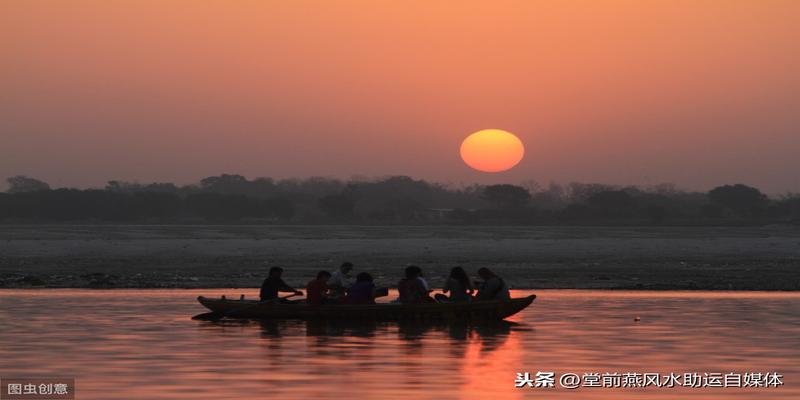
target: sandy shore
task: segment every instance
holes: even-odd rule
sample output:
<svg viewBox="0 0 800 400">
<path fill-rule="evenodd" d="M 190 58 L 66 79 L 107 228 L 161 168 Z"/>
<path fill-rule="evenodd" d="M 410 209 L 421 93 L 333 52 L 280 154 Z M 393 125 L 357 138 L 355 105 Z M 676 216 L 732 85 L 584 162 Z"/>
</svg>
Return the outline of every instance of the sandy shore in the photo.
<svg viewBox="0 0 800 400">
<path fill-rule="evenodd" d="M 459 264 L 473 274 L 480 266 L 490 266 L 504 276 L 513 288 L 670 289 L 747 290 L 800 290 L 800 228 L 788 226 L 740 227 L 486 227 L 442 226 L 252 226 L 0 225 L 0 287 L 56 287 L 141 288 L 258 287 L 270 265 L 287 267 L 286 280 L 291 284 L 301 286 L 319 269 L 333 269 L 345 259 L 372 273 L 381 285 L 394 286 L 406 264 L 422 266 L 432 286 L 440 286 L 450 268 Z"/>
</svg>

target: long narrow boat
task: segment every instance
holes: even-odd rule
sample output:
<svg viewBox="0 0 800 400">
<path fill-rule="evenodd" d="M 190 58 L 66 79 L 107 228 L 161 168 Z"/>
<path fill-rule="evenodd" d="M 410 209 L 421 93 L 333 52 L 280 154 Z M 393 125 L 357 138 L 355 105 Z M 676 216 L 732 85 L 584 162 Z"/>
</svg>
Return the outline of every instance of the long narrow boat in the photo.
<svg viewBox="0 0 800 400">
<path fill-rule="evenodd" d="M 318 305 L 314 306 L 303 303 L 293 303 L 261 302 L 253 300 L 236 300 L 221 298 L 210 298 L 199 296 L 198 301 L 212 312 L 232 318 L 316 319 L 363 319 L 386 321 L 413 320 L 480 320 L 484 321 L 505 319 L 528 307 L 535 299 L 535 294 L 526 297 L 507 300 L 476 301 L 464 303 L 434 303 L 412 304 L 383 303 L 364 305 Z"/>
</svg>

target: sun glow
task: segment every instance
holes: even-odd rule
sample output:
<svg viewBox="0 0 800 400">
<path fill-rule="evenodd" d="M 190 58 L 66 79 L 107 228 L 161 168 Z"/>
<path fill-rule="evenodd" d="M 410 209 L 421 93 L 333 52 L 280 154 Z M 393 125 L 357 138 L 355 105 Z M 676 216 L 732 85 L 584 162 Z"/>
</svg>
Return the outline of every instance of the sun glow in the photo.
<svg viewBox="0 0 800 400">
<path fill-rule="evenodd" d="M 524 147 L 520 139 L 512 133 L 498 129 L 486 129 L 474 133 L 468 136 L 461 144 L 460 153 L 463 160 L 470 167 L 483 172 L 500 172 L 508 170 L 517 165 L 522 159 L 524 155 Z"/>
</svg>

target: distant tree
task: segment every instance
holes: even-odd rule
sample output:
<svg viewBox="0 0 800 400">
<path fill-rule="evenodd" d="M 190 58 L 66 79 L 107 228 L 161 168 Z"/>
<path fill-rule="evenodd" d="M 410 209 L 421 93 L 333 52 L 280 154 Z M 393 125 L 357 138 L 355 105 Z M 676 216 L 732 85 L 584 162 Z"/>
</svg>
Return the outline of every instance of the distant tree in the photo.
<svg viewBox="0 0 800 400">
<path fill-rule="evenodd" d="M 293 218 L 295 214 L 295 208 L 291 200 L 281 196 L 275 196 L 265 200 L 265 204 L 269 215 L 285 220 L 288 220 Z"/>
<path fill-rule="evenodd" d="M 537 193 L 543 191 L 542 187 L 536 180 L 532 179 L 528 179 L 524 181 L 522 181 L 520 186 L 526 189 L 532 195 Z"/>
<path fill-rule="evenodd" d="M 665 196 L 674 196 L 680 193 L 675 184 L 671 183 L 660 183 L 646 188 L 646 191 L 660 195 Z"/>
<path fill-rule="evenodd" d="M 199 191 L 230 195 L 242 195 L 263 198 L 271 197 L 276 194 L 277 188 L 274 182 L 271 178 L 261 177 L 251 181 L 241 175 L 233 174 L 223 174 L 218 176 L 213 176 L 202 179 L 199 186 Z"/>
<path fill-rule="evenodd" d="M 615 186 L 593 183 L 585 183 L 573 182 L 566 186 L 565 197 L 573 203 L 578 203 L 583 202 L 593 195 L 600 192 L 616 190 Z"/>
<path fill-rule="evenodd" d="M 205 178 L 200 181 L 200 186 L 205 191 L 223 194 L 238 194 L 247 191 L 249 182 L 244 176 L 233 174 L 223 174 L 219 176 L 214 176 Z"/>
<path fill-rule="evenodd" d="M 546 210 L 552 210 L 563 209 L 566 205 L 566 196 L 564 188 L 557 183 L 551 182 L 545 190 L 541 190 L 532 194 L 532 198 L 531 203 L 538 208 Z"/>
<path fill-rule="evenodd" d="M 437 193 L 441 189 L 422 180 L 415 180 L 406 176 L 391 176 L 371 181 L 362 181 L 350 183 L 340 193 L 358 202 L 353 214 L 364 218 L 380 220 L 399 220 L 413 218 L 419 210 L 432 206 L 434 193 Z"/>
<path fill-rule="evenodd" d="M 249 182 L 248 188 L 244 194 L 261 197 L 269 197 L 274 195 L 276 191 L 276 186 L 272 178 L 264 177 L 260 177 Z"/>
<path fill-rule="evenodd" d="M 653 224 L 659 225 L 662 224 L 667 216 L 667 211 L 665 207 L 660 205 L 651 205 L 647 207 L 647 214 Z"/>
<path fill-rule="evenodd" d="M 627 216 L 631 215 L 636 205 L 636 199 L 624 190 L 607 190 L 599 192 L 593 194 L 587 198 L 586 203 L 601 216 Z"/>
<path fill-rule="evenodd" d="M 502 209 L 516 209 L 524 207 L 531 199 L 530 193 L 524 188 L 519 186 L 508 184 L 498 184 L 485 187 L 482 194 L 483 199 Z"/>
<path fill-rule="evenodd" d="M 158 182 L 147 184 L 142 184 L 134 182 L 130 182 L 113 180 L 106 183 L 105 190 L 113 192 L 124 193 L 150 192 L 169 193 L 177 194 L 180 190 L 174 183 L 159 183 Z"/>
<path fill-rule="evenodd" d="M 703 217 L 711 219 L 716 219 L 722 217 L 724 213 L 724 209 L 721 205 L 717 204 L 709 203 L 710 204 L 705 204 L 700 207 L 700 213 Z"/>
<path fill-rule="evenodd" d="M 173 183 L 166 183 L 154 182 L 156 183 L 151 183 L 145 186 L 144 190 L 153 192 L 166 193 L 171 193 L 175 194 L 179 192 L 180 189 Z"/>
<path fill-rule="evenodd" d="M 22 175 L 6 178 L 9 186 L 8 193 L 20 193 L 50 190 L 50 186 L 46 183 L 42 181 Z"/>
<path fill-rule="evenodd" d="M 175 217 L 180 210 L 182 204 L 180 199 L 177 194 L 164 191 L 149 191 L 136 192 L 129 197 L 130 209 L 129 214 L 133 217 L 152 219 L 158 219 L 162 220 Z"/>
<path fill-rule="evenodd" d="M 313 176 L 305 179 L 299 179 L 295 178 L 282 180 L 277 183 L 276 188 L 283 192 L 287 192 L 312 195 L 320 197 L 327 195 L 340 193 L 344 189 L 345 185 L 343 182 L 337 179 Z"/>
<path fill-rule="evenodd" d="M 419 201 L 407 196 L 402 196 L 391 202 L 391 206 L 394 216 L 402 220 L 409 220 L 414 218 L 424 207 Z"/>
<path fill-rule="evenodd" d="M 727 185 L 717 187 L 708 192 L 708 198 L 714 203 L 723 206 L 731 210 L 740 216 L 749 217 L 760 215 L 768 203 L 768 198 L 756 188 L 741 184 Z"/>
<path fill-rule="evenodd" d="M 465 224 L 480 224 L 480 216 L 478 212 L 470 210 L 466 210 L 461 208 L 456 208 L 448 215 L 449 219 Z"/>
<path fill-rule="evenodd" d="M 589 207 L 582 203 L 574 203 L 570 204 L 558 213 L 558 219 L 563 222 L 572 223 L 577 223 L 583 220 L 588 219 L 591 215 L 591 211 Z"/>
<path fill-rule="evenodd" d="M 203 179 L 200 183 L 178 187 L 170 183 L 145 183 L 110 181 L 104 190 L 49 189 L 46 183 L 23 176 L 9 178 L 9 193 L 0 193 L 0 221 L 157 221 L 174 222 L 204 220 L 223 222 L 242 220 L 253 222 L 277 219 L 301 223 L 316 223 L 334 220 L 341 223 L 427 221 L 432 212 L 439 212 L 451 223 L 564 223 L 568 224 L 597 223 L 640 223 L 645 219 L 657 225 L 668 219 L 677 223 L 715 223 L 714 218 L 738 214 L 745 218 L 759 217 L 784 222 L 800 222 L 800 196 L 790 195 L 770 200 L 757 189 L 743 185 L 721 186 L 707 193 L 686 192 L 667 184 L 642 188 L 576 183 L 563 186 L 553 183 L 544 188 L 530 180 L 520 185 L 474 185 L 454 187 L 450 184 L 438 184 L 403 176 L 389 176 L 375 179 L 359 178 L 346 181 L 322 177 L 274 181 L 270 178 L 248 179 L 240 175 L 224 174 Z"/>
<path fill-rule="evenodd" d="M 114 180 L 108 181 L 106 185 L 105 190 L 115 192 L 131 192 L 136 191 L 141 189 L 141 185 L 137 183 L 132 183 L 123 181 Z"/>
<path fill-rule="evenodd" d="M 794 222 L 800 222 L 800 195 L 789 193 L 778 199 L 775 203 L 773 213 L 779 217 L 786 218 Z"/>
<path fill-rule="evenodd" d="M 354 215 L 355 202 L 351 196 L 340 194 L 333 195 L 328 195 L 319 199 L 318 204 L 320 209 L 328 216 L 336 218 L 348 218 Z"/>
<path fill-rule="evenodd" d="M 262 218 L 270 215 L 266 207 L 260 199 L 241 195 L 232 195 L 208 192 L 188 195 L 183 202 L 191 216 L 202 217 L 210 221 L 215 221 L 238 220 L 242 218 Z"/>
</svg>

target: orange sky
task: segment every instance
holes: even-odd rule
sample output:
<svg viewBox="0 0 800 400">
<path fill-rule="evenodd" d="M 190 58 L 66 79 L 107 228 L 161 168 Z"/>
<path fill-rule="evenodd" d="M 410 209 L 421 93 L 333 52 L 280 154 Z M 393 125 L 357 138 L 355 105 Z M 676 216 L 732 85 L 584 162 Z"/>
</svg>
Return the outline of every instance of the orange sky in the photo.
<svg viewBox="0 0 800 400">
<path fill-rule="evenodd" d="M 5 0 L 0 3 L 0 177 L 26 173 L 57 185 L 100 186 L 110 179 L 189 182 L 223 172 L 279 177 L 405 174 L 445 182 L 593 181 L 622 184 L 673 182 L 684 188 L 705 190 L 717 184 L 739 182 L 756 185 L 771 193 L 800 190 L 800 45 L 800 2 L 791 0 L 583 1 L 326 1 L 157 1 Z M 501 128 L 518 134 L 526 145 L 526 158 L 513 170 L 497 175 L 470 170 L 459 159 L 460 141 L 470 133 L 485 128 Z"/>
</svg>

